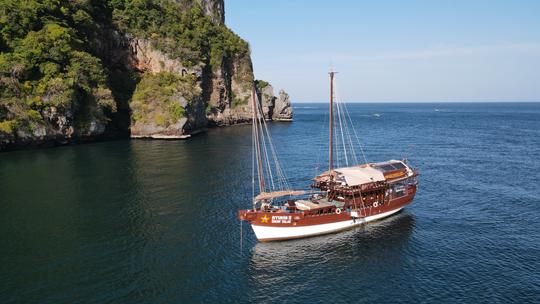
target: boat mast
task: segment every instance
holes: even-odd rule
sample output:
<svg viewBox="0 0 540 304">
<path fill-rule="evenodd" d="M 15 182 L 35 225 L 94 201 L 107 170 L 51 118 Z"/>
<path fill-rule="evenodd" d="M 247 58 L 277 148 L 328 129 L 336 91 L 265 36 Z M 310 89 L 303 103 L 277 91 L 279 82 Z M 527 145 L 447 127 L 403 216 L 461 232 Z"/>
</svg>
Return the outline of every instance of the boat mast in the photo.
<svg viewBox="0 0 540 304">
<path fill-rule="evenodd" d="M 329 72 L 330 78 L 330 100 L 329 111 L 330 115 L 329 122 L 329 168 L 330 178 L 332 181 L 333 161 L 333 137 L 334 133 L 333 128 L 333 79 L 335 74 L 334 70 Z"/>
<path fill-rule="evenodd" d="M 265 185 L 263 169 L 261 150 L 261 142 L 259 136 L 260 135 L 259 128 L 259 124 L 260 122 L 259 113 L 256 101 L 256 95 L 255 86 L 253 86 L 252 93 L 252 98 L 253 120 L 253 135 L 256 154 L 257 161 L 257 165 L 258 177 L 260 193 L 265 192 Z"/>
</svg>

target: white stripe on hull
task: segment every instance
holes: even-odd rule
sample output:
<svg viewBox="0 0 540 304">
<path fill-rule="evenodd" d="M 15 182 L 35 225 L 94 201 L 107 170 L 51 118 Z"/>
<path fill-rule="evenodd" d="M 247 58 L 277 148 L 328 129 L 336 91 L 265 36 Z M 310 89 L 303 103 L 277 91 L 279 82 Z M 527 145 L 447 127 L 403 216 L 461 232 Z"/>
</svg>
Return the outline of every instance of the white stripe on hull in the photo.
<svg viewBox="0 0 540 304">
<path fill-rule="evenodd" d="M 350 220 L 324 224 L 304 226 L 284 227 L 261 226 L 257 225 L 251 225 L 258 240 L 262 241 L 269 240 L 279 240 L 299 238 L 331 233 L 355 227 L 365 223 L 383 218 L 391 215 L 401 210 L 403 207 L 383 213 L 362 218 L 358 218 L 355 220 Z"/>
</svg>

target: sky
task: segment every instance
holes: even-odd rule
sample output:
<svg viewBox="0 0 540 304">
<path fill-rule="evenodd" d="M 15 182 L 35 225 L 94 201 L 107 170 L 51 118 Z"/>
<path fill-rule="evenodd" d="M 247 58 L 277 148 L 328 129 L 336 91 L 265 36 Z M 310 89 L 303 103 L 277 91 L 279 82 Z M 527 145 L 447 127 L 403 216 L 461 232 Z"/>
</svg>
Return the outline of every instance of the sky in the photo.
<svg viewBox="0 0 540 304">
<path fill-rule="evenodd" d="M 510 0 L 397 1 L 301 0 L 225 0 L 225 13 L 226 25 L 250 43 L 256 79 L 268 80 L 277 91 L 282 88 L 289 93 L 293 102 L 309 102 L 326 101 L 329 95 L 328 72 L 331 68 L 338 72 L 336 76 L 337 94 L 344 100 L 354 102 L 379 102 L 512 101 L 540 101 L 540 1 Z"/>
</svg>

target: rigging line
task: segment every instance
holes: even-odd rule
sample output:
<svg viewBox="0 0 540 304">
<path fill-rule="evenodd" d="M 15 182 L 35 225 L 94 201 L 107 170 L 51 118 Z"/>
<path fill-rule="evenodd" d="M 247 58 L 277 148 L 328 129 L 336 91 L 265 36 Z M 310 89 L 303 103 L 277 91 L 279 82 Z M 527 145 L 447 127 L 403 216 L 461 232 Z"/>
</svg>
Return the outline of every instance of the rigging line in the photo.
<svg viewBox="0 0 540 304">
<path fill-rule="evenodd" d="M 338 96 L 338 105 L 340 108 L 339 113 L 340 111 L 340 121 L 344 126 L 343 128 L 345 132 L 345 138 L 344 138 L 342 139 L 345 152 L 343 153 L 347 154 L 345 155 L 350 154 L 353 159 L 355 159 L 355 163 L 357 163 L 354 146 L 352 143 L 350 132 L 350 127 L 345 114 L 348 114 L 348 110 L 346 107 L 346 102 L 340 97 L 342 96 Z M 347 144 L 345 140 L 346 137 L 348 140 L 349 138 L 349 149 L 346 148 Z"/>
<path fill-rule="evenodd" d="M 348 127 L 349 137 L 349 141 L 351 146 L 353 150 L 353 156 L 355 160 L 355 163 L 359 164 L 358 158 L 357 156 L 357 152 L 353 142 L 353 135 L 351 130 L 355 127 L 352 125 L 350 125 L 349 129 Z"/>
<path fill-rule="evenodd" d="M 346 161 L 346 165 L 349 166 L 349 160 L 348 162 L 347 152 L 346 143 L 344 135 L 344 129 L 341 121 L 345 119 L 343 112 L 343 108 L 342 104 L 343 102 L 341 98 L 338 102 L 338 106 L 339 108 L 338 112 L 340 113 L 339 119 L 341 131 L 342 143 L 344 151 L 345 161 Z M 345 130 L 346 132 L 346 127 Z"/>
<path fill-rule="evenodd" d="M 273 159 L 277 180 L 278 185 L 283 189 L 289 184 L 280 164 L 274 144 L 266 120 L 263 120 L 263 133 L 266 133 L 267 142 L 270 150 L 270 153 Z M 270 159 L 267 152 L 267 162 L 269 168 L 270 166 Z M 260 108 L 262 112 L 262 104 Z M 275 185 L 274 188 L 275 190 Z"/>
<path fill-rule="evenodd" d="M 256 104 L 256 97 L 253 90 L 252 94 L 253 112 L 253 122 L 254 130 L 253 135 L 254 133 L 256 143 L 255 147 L 257 152 L 256 151 L 257 161 L 257 168 L 259 183 L 259 187 L 260 193 L 264 192 L 266 187 L 264 181 L 264 171 L 262 163 L 262 157 L 260 149 L 259 126 L 260 121 L 259 120 L 259 113 L 258 108 Z"/>
<path fill-rule="evenodd" d="M 267 141 L 264 136 L 264 125 L 262 129 L 261 127 L 261 134 L 264 157 L 265 164 L 267 168 L 267 173 L 270 179 L 272 190 L 275 190 L 275 186 L 273 178 L 272 169 L 271 171 L 270 161 L 268 156 L 267 145 L 266 141 Z M 262 111 L 262 107 L 259 102 L 259 100 L 256 96 L 256 105 L 258 113 L 262 115 L 261 116 L 262 122 L 259 124 L 263 125 L 265 122 L 264 114 Z"/>
<path fill-rule="evenodd" d="M 283 173 L 274 144 L 269 130 L 268 125 L 265 120 L 264 124 L 264 128 L 266 132 L 270 148 L 271 155 L 273 159 L 278 182 L 280 185 L 283 190 L 284 188 L 284 181 L 286 184 L 286 179 L 284 174 Z"/>
<path fill-rule="evenodd" d="M 280 184 L 282 190 L 289 189 L 291 188 L 287 178 L 279 162 L 278 155 L 274 148 L 273 153 L 272 151 L 276 164 L 276 170 L 279 176 L 279 180 Z"/>
<path fill-rule="evenodd" d="M 283 182 L 287 180 L 286 179 L 281 168 L 279 161 L 277 157 L 277 153 L 274 146 L 266 121 L 264 124 L 264 129 L 267 135 L 267 138 L 270 150 L 270 154 L 274 163 L 275 170 L 278 186 L 279 187 L 283 190 L 285 186 Z"/>
<path fill-rule="evenodd" d="M 342 115 L 340 103 L 341 103 L 340 99 L 337 99 L 337 101 L 336 106 L 337 104 L 338 119 L 340 128 L 341 142 L 343 149 L 343 153 L 345 161 L 345 165 L 348 166 L 349 164 L 347 154 L 347 150 L 345 144 L 343 127 L 342 120 Z"/>
<path fill-rule="evenodd" d="M 270 133 L 267 126 L 266 120 L 263 120 L 263 125 L 262 132 L 263 130 L 263 135 L 266 134 L 267 145 L 269 146 L 271 155 L 272 155 L 276 172 L 278 185 L 279 184 L 281 184 L 280 179 L 279 167 L 277 161 L 277 160 L 274 154 L 274 147 L 273 142 L 272 142 Z M 267 164 L 270 174 L 272 174 L 271 168 L 270 159 L 268 155 L 268 149 L 265 145 L 265 149 L 267 160 Z M 275 185 L 273 182 L 273 188 L 275 191 Z M 261 112 L 262 110 L 262 104 L 261 106 Z M 273 181 L 273 176 L 272 178 L 272 183 Z"/>
<path fill-rule="evenodd" d="M 329 121 L 329 116 L 327 115 L 323 115 L 324 118 L 323 127 L 322 127 L 318 137 L 317 137 L 319 141 L 317 155 L 317 159 L 315 165 L 315 172 L 314 176 L 318 176 L 318 175 L 323 172 L 319 172 L 321 159 L 323 154 L 323 149 L 328 151 L 326 144 L 328 141 L 324 139 L 326 139 L 326 135 L 330 131 L 325 127 L 329 125 L 328 119 Z"/>
<path fill-rule="evenodd" d="M 256 113 L 257 109 L 253 107 L 252 127 L 253 147 L 254 151 L 254 155 L 258 160 L 259 158 L 258 150 L 257 148 L 259 144 L 258 139 L 257 128 L 256 124 L 258 123 L 257 121 L 257 117 Z M 259 188 L 260 188 L 261 182 L 261 178 L 260 169 L 257 163 L 257 169 L 258 175 L 257 173 L 259 184 Z M 265 190 L 261 189 L 258 190 L 261 192 Z M 256 170 L 253 170 L 253 174 L 254 172 Z M 255 195 L 252 196 L 255 197 Z"/>
<path fill-rule="evenodd" d="M 365 155 L 364 150 L 362 146 L 356 131 L 356 128 L 354 127 L 354 123 L 353 123 L 349 113 L 347 110 L 347 112 L 349 120 L 351 123 L 353 132 L 355 136 L 362 155 L 366 164 L 368 163 L 367 159 Z"/>
<path fill-rule="evenodd" d="M 338 118 L 340 129 L 341 139 L 341 143 L 343 148 L 343 152 L 345 160 L 346 166 L 350 165 L 349 164 L 347 154 L 346 141 L 345 143 L 344 135 L 342 119 L 343 114 L 342 110 L 343 110 L 341 105 L 342 101 L 341 97 L 339 94 L 338 85 L 336 81 L 335 85 L 336 99 L 336 105 L 338 114 Z"/>
<path fill-rule="evenodd" d="M 344 121 L 346 133 L 346 138 L 348 139 L 349 143 L 350 150 L 351 152 L 351 156 L 354 162 L 354 164 L 358 164 L 358 160 L 356 155 L 356 151 L 354 146 L 352 142 L 351 129 L 354 127 L 350 125 L 348 121 L 346 116 L 344 116 Z M 342 107 L 343 107 L 343 111 L 347 114 L 348 114 L 348 110 L 346 107 L 346 103 L 344 103 Z"/>
<path fill-rule="evenodd" d="M 352 143 L 350 125 L 348 121 L 347 120 L 346 111 L 347 111 L 344 105 L 347 103 L 343 102 L 341 106 L 341 112 L 344 113 L 343 116 L 343 122 L 345 133 L 345 140 L 347 141 L 347 145 L 350 149 L 348 150 L 350 154 L 351 160 L 354 164 L 358 164 L 358 160 L 356 157 L 356 152 L 353 144 Z"/>
<path fill-rule="evenodd" d="M 255 157 L 256 152 L 255 143 L 255 135 L 254 137 L 255 128 L 254 126 L 255 120 L 253 120 L 252 125 L 252 149 L 251 153 L 252 157 L 252 198 L 256 197 L 255 196 Z"/>
<path fill-rule="evenodd" d="M 291 188 L 289 184 L 288 180 L 283 170 L 279 161 L 277 152 L 275 150 L 275 146 L 272 153 L 276 163 L 276 170 L 279 175 L 279 179 L 280 183 L 282 189 L 289 189 Z"/>
<path fill-rule="evenodd" d="M 333 119 L 333 123 L 332 125 L 334 132 L 333 131 L 334 135 L 333 137 L 334 143 L 335 159 L 338 168 L 341 167 L 341 163 L 340 146 L 339 141 L 340 137 L 339 136 L 335 136 L 336 131 L 336 119 Z M 336 92 L 335 85 L 335 79 L 334 81 L 334 85 L 333 100 L 334 100 L 333 104 L 334 112 L 338 111 L 337 110 L 337 105 L 336 95 L 335 90 Z M 339 117 L 339 112 L 338 115 Z"/>
<path fill-rule="evenodd" d="M 264 134 L 262 134 L 263 142 L 264 159 L 266 167 L 267 167 L 267 173 L 270 179 L 272 190 L 275 190 L 275 187 L 273 175 L 270 163 L 270 160 L 268 156 L 267 143 L 267 139 L 265 139 Z M 261 132 L 264 132 L 262 129 Z"/>
<path fill-rule="evenodd" d="M 277 177 L 277 181 L 284 190 L 286 186 L 290 188 L 290 186 L 281 166 L 279 161 L 277 152 L 273 143 L 272 137 L 269 130 L 266 120 L 263 120 L 263 132 L 266 132 L 267 139 L 272 157 L 273 159 Z M 260 108 L 261 112 L 262 110 L 262 105 L 259 104 Z M 268 162 L 270 161 L 268 157 Z"/>
</svg>

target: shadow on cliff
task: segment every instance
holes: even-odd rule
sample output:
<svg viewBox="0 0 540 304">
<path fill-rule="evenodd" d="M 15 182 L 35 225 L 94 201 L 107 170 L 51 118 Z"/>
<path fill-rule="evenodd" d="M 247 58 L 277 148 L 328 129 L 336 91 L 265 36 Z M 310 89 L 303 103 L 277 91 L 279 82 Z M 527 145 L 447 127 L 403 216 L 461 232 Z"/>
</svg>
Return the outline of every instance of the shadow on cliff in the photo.
<svg viewBox="0 0 540 304">
<path fill-rule="evenodd" d="M 113 67 L 109 72 L 108 79 L 109 85 L 117 105 L 117 111 L 114 113 L 106 113 L 111 119 L 107 127 L 107 131 L 105 137 L 110 139 L 117 138 L 130 138 L 130 131 L 131 109 L 129 103 L 130 100 L 140 79 L 140 74 L 135 70 L 119 65 Z"/>
</svg>

